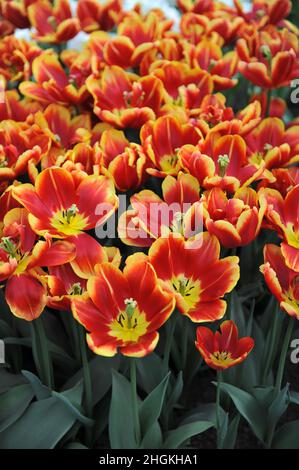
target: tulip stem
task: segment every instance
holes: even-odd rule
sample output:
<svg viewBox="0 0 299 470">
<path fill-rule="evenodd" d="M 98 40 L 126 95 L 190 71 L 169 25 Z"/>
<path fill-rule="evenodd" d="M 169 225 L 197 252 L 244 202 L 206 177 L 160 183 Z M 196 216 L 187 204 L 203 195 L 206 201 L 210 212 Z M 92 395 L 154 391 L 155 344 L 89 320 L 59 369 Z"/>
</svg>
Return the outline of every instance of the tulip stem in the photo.
<svg viewBox="0 0 299 470">
<path fill-rule="evenodd" d="M 220 411 L 221 391 L 221 386 L 222 376 L 221 371 L 217 371 L 217 382 L 216 401 L 216 419 L 217 439 L 217 448 L 220 448 L 220 438 L 221 424 Z"/>
<path fill-rule="evenodd" d="M 53 368 L 48 346 L 48 341 L 45 332 L 43 323 L 40 317 L 30 322 L 31 327 L 32 345 L 32 351 L 34 360 L 41 382 L 45 385 L 52 389 L 54 388 Z"/>
<path fill-rule="evenodd" d="M 267 99 L 265 115 L 266 118 L 270 116 L 270 110 L 272 94 L 272 90 L 273 89 L 269 88 L 266 93 L 267 97 Z"/>
<path fill-rule="evenodd" d="M 284 371 L 287 354 L 292 334 L 294 326 L 294 318 L 290 317 L 288 321 L 287 331 L 284 338 L 283 343 L 282 349 L 279 361 L 278 369 L 276 377 L 274 392 L 272 403 L 278 396 L 281 389 Z M 275 426 L 271 426 L 269 430 L 268 435 L 266 441 L 267 448 L 271 448 L 271 446 L 275 429 Z"/>
<path fill-rule="evenodd" d="M 278 313 L 276 310 L 272 326 L 270 336 L 271 334 L 270 341 L 269 349 L 267 352 L 265 367 L 264 368 L 263 379 L 262 381 L 265 385 L 271 368 L 273 365 L 274 358 L 275 354 L 275 341 L 277 336 L 278 322 Z"/>
<path fill-rule="evenodd" d="M 163 358 L 163 369 L 166 371 L 170 370 L 169 369 L 169 363 L 172 344 L 175 330 L 178 317 L 176 310 L 172 313 L 172 317 L 170 321 L 171 325 L 170 324 L 170 329 L 167 336 Z"/>
<path fill-rule="evenodd" d="M 137 390 L 136 367 L 136 363 L 134 358 L 130 358 L 130 375 L 131 391 L 132 407 L 133 417 L 135 436 L 137 447 L 139 447 L 141 440 L 140 420 L 139 419 L 138 401 Z"/>
<path fill-rule="evenodd" d="M 87 354 L 87 347 L 86 343 L 85 332 L 82 326 L 77 322 L 77 324 L 81 358 L 83 375 L 84 385 L 84 400 L 86 413 L 89 418 L 92 418 L 93 408 L 92 383 L 90 371 Z M 86 442 L 90 448 L 92 444 L 92 427 L 87 426 L 86 429 Z"/>
<path fill-rule="evenodd" d="M 182 369 L 183 371 L 186 367 L 187 360 L 188 354 L 188 341 L 189 337 L 188 332 L 189 334 L 188 325 L 186 325 L 182 336 Z"/>
<path fill-rule="evenodd" d="M 292 334 L 294 326 L 294 317 L 290 317 L 288 321 L 288 325 L 287 330 L 285 335 L 282 349 L 280 357 L 278 369 L 276 378 L 275 389 L 275 395 L 273 396 L 277 397 L 281 389 L 284 371 L 287 354 Z"/>
</svg>

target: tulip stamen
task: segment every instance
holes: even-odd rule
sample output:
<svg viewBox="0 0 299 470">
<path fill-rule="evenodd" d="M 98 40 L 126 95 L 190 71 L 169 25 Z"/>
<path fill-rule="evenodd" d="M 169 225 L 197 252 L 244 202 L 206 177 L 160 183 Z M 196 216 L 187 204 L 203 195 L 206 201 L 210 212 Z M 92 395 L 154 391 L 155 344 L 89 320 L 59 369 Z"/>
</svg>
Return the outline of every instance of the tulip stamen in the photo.
<svg viewBox="0 0 299 470">
<path fill-rule="evenodd" d="M 225 361 L 231 358 L 231 353 L 226 351 L 217 351 L 213 353 L 213 356 L 219 361 Z"/>
</svg>

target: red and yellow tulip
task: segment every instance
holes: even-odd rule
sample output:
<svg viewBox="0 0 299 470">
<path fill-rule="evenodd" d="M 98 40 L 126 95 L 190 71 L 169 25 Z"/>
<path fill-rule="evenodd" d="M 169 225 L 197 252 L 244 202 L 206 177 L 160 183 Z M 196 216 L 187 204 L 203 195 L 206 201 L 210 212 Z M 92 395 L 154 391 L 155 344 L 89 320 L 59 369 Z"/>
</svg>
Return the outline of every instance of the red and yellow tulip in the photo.
<svg viewBox="0 0 299 470">
<path fill-rule="evenodd" d="M 1 281 L 7 280 L 5 292 L 5 297 L 10 309 L 14 315 L 29 321 L 33 320 L 41 314 L 47 302 L 47 291 L 41 267 L 61 265 L 70 261 L 75 257 L 75 245 L 67 241 L 58 241 L 53 243 L 47 234 L 46 241 L 37 241 L 36 235 L 31 228 L 29 224 L 29 215 L 25 208 L 13 208 L 5 215 L 1 232 L 0 247 L 0 277 Z"/>
<path fill-rule="evenodd" d="M 251 188 L 241 188 L 236 191 L 233 198 L 228 199 L 224 191 L 219 188 L 213 188 L 204 195 L 204 206 L 206 210 L 204 216 L 204 222 L 209 232 L 217 237 L 223 247 L 230 248 L 247 245 L 257 237 L 261 227 L 266 207 L 265 201 L 259 203 L 258 193 Z"/>
<path fill-rule="evenodd" d="M 114 27 L 119 16 L 121 12 L 121 0 L 108 0 L 104 3 L 100 2 L 97 0 L 79 0 L 77 7 L 77 16 L 80 22 L 81 29 L 89 33 L 93 31 L 102 30 L 108 31 Z"/>
<path fill-rule="evenodd" d="M 299 70 L 299 48 L 298 37 L 293 33 L 285 29 L 282 30 L 270 29 L 252 34 L 252 30 L 245 38 L 239 39 L 237 46 L 237 51 L 239 55 L 240 61 L 239 67 L 242 74 L 249 80 L 256 85 L 265 89 L 277 88 L 289 85 L 290 81 L 298 76 Z"/>
<path fill-rule="evenodd" d="M 141 143 L 147 155 L 155 167 L 147 170 L 149 174 L 162 178 L 168 175 L 177 175 L 181 168 L 181 164 L 178 157 L 179 148 L 188 143 L 196 145 L 199 140 L 202 136 L 200 131 L 190 124 L 181 123 L 178 118 L 171 116 L 163 116 L 154 121 L 150 121 L 141 128 L 140 135 Z"/>
<path fill-rule="evenodd" d="M 284 240 L 281 245 L 281 250 L 288 268 L 299 271 L 299 228 L 298 209 L 299 185 L 297 185 L 289 191 L 284 198 L 278 190 L 267 188 L 260 189 L 260 198 L 261 202 L 266 204 L 265 221 L 266 226 L 277 231 L 278 235 Z"/>
<path fill-rule="evenodd" d="M 195 322 L 215 321 L 223 317 L 226 310 L 226 302 L 221 298 L 227 293 L 231 291 L 237 284 L 239 277 L 238 257 L 232 256 L 220 259 L 220 244 L 216 237 L 206 232 L 197 235 L 186 242 L 180 234 L 170 234 L 166 237 L 161 237 L 153 243 L 149 250 L 148 259 L 155 269 L 158 277 L 162 280 L 165 286 L 175 297 L 178 310 Z"/>
<path fill-rule="evenodd" d="M 280 119 L 271 117 L 263 120 L 257 127 L 247 134 L 245 138 L 247 146 L 247 151 L 250 163 L 259 163 L 262 159 L 268 169 L 289 166 L 298 162 L 299 160 L 299 126 L 294 125 L 285 130 L 284 122 Z"/>
<path fill-rule="evenodd" d="M 99 266 L 97 275 L 90 278 L 87 282 L 87 295 L 72 300 L 72 310 L 74 317 L 88 330 L 87 339 L 89 347 L 97 354 L 105 356 L 114 356 L 118 350 L 124 355 L 134 357 L 142 357 L 153 351 L 157 344 L 159 337 L 158 329 L 163 325 L 173 311 L 175 302 L 173 295 L 165 290 L 158 279 L 154 269 L 147 260 L 136 260 L 132 257 L 128 259 L 123 272 L 112 264 L 104 263 Z"/>
<path fill-rule="evenodd" d="M 29 170 L 29 166 L 38 164 L 42 157 L 49 151 L 50 145 L 50 138 L 37 126 L 30 126 L 25 123 L 17 122 L 10 120 L 5 120 L 0 123 L 0 181 L 11 180 L 24 173 Z"/>
<path fill-rule="evenodd" d="M 87 279 L 96 275 L 100 264 L 109 261 L 118 267 L 120 261 L 120 257 L 118 249 L 102 247 L 95 239 L 86 233 L 77 235 L 71 237 L 67 240 L 75 246 L 75 257 L 68 263 L 49 267 L 49 274 L 46 278 L 49 294 L 47 302 L 47 306 L 60 310 L 70 310 L 73 296 L 82 296 L 86 291 L 86 287 Z M 112 249 L 115 250 L 112 257 L 109 256 Z"/>
<path fill-rule="evenodd" d="M 57 44 L 70 40 L 79 33 L 80 25 L 78 18 L 73 18 L 69 2 L 68 0 L 54 0 L 53 4 L 48 0 L 42 0 L 32 3 L 28 8 L 28 17 L 32 26 L 34 27 L 36 31 L 33 35 L 33 38 L 41 42 Z"/>
<path fill-rule="evenodd" d="M 105 222 L 116 209 L 118 204 L 118 200 L 112 180 L 104 176 L 91 175 L 79 181 L 75 175 L 62 168 L 52 167 L 42 171 L 36 178 L 35 185 L 25 184 L 13 188 L 13 195 L 29 212 L 29 222 L 34 231 L 41 235 L 49 234 L 54 237 L 64 238 L 81 233 Z"/>
<path fill-rule="evenodd" d="M 32 63 L 35 58 L 41 54 L 42 50 L 35 44 L 24 40 L 18 39 L 13 36 L 6 36 L 0 43 L 0 75 L 3 75 L 10 83 L 30 79 L 32 72 Z"/>
<path fill-rule="evenodd" d="M 202 356 L 208 366 L 217 370 L 224 370 L 234 366 L 243 362 L 254 347 L 254 340 L 250 337 L 238 338 L 238 330 L 236 325 L 233 321 L 229 320 L 220 324 L 220 331 L 213 333 L 209 328 L 202 326 L 198 327 L 196 333 L 197 338 L 195 344 Z"/>
<path fill-rule="evenodd" d="M 284 253 L 281 247 L 271 244 L 267 244 L 264 249 L 264 263 L 260 268 L 260 269 L 271 292 L 277 299 L 282 310 L 284 310 L 289 315 L 299 319 L 299 280 L 298 273 L 288 267 Z"/>
<path fill-rule="evenodd" d="M 203 209 L 200 203 L 200 188 L 198 182 L 193 176 L 180 172 L 176 178 L 169 175 L 162 181 L 162 188 L 163 200 L 154 192 L 147 189 L 133 195 L 130 200 L 132 208 L 122 214 L 119 220 L 118 229 L 119 236 L 125 244 L 136 246 L 142 246 L 146 247 L 151 245 L 153 241 L 161 236 L 166 236 L 171 232 L 179 233 L 187 239 L 201 231 L 203 226 Z"/>
<path fill-rule="evenodd" d="M 127 73 L 118 66 L 112 66 L 104 69 L 100 79 L 90 76 L 87 81 L 87 87 L 94 99 L 94 112 L 100 119 L 119 128 L 131 127 L 132 128 L 139 128 L 146 122 L 151 119 L 155 119 L 157 113 L 160 107 L 162 100 L 162 93 L 163 87 L 161 81 L 152 76 L 148 76 L 140 78 L 133 74 Z"/>
<path fill-rule="evenodd" d="M 243 138 L 238 135 L 224 135 L 221 138 L 214 128 L 214 132 L 210 133 L 206 139 L 201 141 L 197 146 L 191 145 L 185 145 L 178 151 L 178 156 L 181 167 L 197 178 L 201 186 L 206 189 L 211 189 L 214 187 L 218 187 L 233 194 L 237 189 L 249 186 L 254 181 L 261 178 L 264 168 L 263 164 L 258 165 L 254 165 L 248 162 L 246 154 L 246 144 Z"/>
<path fill-rule="evenodd" d="M 35 58 L 32 64 L 32 68 L 34 81 L 24 81 L 21 83 L 19 88 L 21 93 L 27 97 L 38 101 L 44 104 L 54 103 L 59 104 L 78 104 L 85 100 L 88 95 L 85 84 L 77 83 L 74 77 L 68 76 L 59 61 L 56 55 L 49 52 L 46 52 Z"/>
</svg>

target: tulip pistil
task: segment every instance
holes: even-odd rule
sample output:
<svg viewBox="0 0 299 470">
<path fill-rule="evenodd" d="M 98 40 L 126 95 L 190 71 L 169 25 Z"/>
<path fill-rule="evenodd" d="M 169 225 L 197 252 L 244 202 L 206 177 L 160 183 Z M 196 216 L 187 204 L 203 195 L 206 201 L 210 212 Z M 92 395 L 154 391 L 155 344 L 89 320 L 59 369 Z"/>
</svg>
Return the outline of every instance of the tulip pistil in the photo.
<svg viewBox="0 0 299 470">
<path fill-rule="evenodd" d="M 48 24 L 50 24 L 53 28 L 54 29 L 58 28 L 57 27 L 57 22 L 55 17 L 53 16 L 49 16 L 47 20 Z"/>
<path fill-rule="evenodd" d="M 226 170 L 230 162 L 230 159 L 228 155 L 226 154 L 222 155 L 219 155 L 218 159 L 219 175 L 222 177 L 224 177 L 226 172 Z"/>
<path fill-rule="evenodd" d="M 81 295 L 83 291 L 82 287 L 81 286 L 80 282 L 76 282 L 78 283 L 74 283 L 71 288 L 69 292 L 69 295 Z"/>
<path fill-rule="evenodd" d="M 72 219 L 74 218 L 78 211 L 78 206 L 77 208 L 76 204 L 71 204 L 73 205 L 69 208 L 63 211 L 62 210 L 62 215 L 64 219 L 66 219 L 67 224 L 70 224 Z"/>
<path fill-rule="evenodd" d="M 17 249 L 15 244 L 10 240 L 10 237 L 2 237 L 0 245 L 0 249 L 1 248 L 12 258 L 16 258 L 16 253 Z"/>
<path fill-rule="evenodd" d="M 134 325 L 132 325 L 132 321 L 135 310 L 137 306 L 137 304 L 136 300 L 135 300 L 131 298 L 124 300 L 126 307 L 125 312 L 127 319 L 127 327 L 130 329 L 136 327 L 137 323 L 137 319 L 135 319 L 135 321 Z"/>
</svg>

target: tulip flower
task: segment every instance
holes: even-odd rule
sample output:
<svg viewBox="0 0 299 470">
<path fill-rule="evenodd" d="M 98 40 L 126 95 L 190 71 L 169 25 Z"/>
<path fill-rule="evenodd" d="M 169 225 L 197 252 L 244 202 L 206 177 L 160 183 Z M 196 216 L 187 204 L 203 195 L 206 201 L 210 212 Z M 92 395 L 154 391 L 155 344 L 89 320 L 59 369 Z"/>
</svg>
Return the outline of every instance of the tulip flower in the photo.
<svg viewBox="0 0 299 470">
<path fill-rule="evenodd" d="M 86 287 L 87 279 L 97 274 L 99 265 L 102 263 L 110 261 L 116 266 L 119 266 L 120 258 L 117 248 L 111 258 L 110 253 L 113 247 L 106 248 L 101 246 L 96 240 L 86 233 L 82 233 L 68 238 L 68 242 L 72 243 L 75 248 L 75 257 L 67 263 L 56 266 L 49 266 L 49 274 L 46 278 L 49 294 L 47 304 L 49 307 L 60 310 L 70 310 L 73 296 L 82 296 L 86 291 Z"/>
<path fill-rule="evenodd" d="M 224 191 L 219 188 L 212 188 L 204 197 L 204 206 L 206 210 L 204 218 L 205 224 L 209 232 L 217 237 L 222 245 L 227 248 L 247 245 L 256 238 L 260 230 L 266 208 L 266 204 L 263 200 L 260 206 L 257 192 L 250 188 L 242 188 L 237 190 L 233 198 L 228 199 Z"/>
<path fill-rule="evenodd" d="M 299 185 L 299 167 L 293 167 L 291 168 L 284 168 L 272 169 L 272 173 L 275 178 L 275 182 L 269 183 L 262 181 L 258 187 L 266 187 L 275 189 L 279 191 L 284 198 L 289 191 L 297 185 Z"/>
<path fill-rule="evenodd" d="M 206 232 L 197 235 L 186 242 L 180 234 L 170 234 L 166 237 L 161 237 L 153 243 L 149 250 L 148 259 L 155 269 L 157 274 L 169 291 L 175 295 L 177 308 L 182 314 L 188 316 L 193 322 L 202 322 L 219 320 L 224 316 L 226 309 L 226 302 L 221 298 L 236 286 L 239 276 L 238 257 L 232 256 L 220 259 L 220 245 L 216 237 Z"/>
<path fill-rule="evenodd" d="M 180 172 L 176 178 L 169 175 L 162 181 L 162 188 L 163 200 L 154 192 L 147 189 L 133 195 L 130 200 L 132 208 L 121 215 L 118 226 L 118 232 L 122 242 L 128 245 L 144 247 L 150 246 L 154 240 L 171 232 L 175 232 L 181 234 L 187 239 L 202 230 L 203 220 L 203 210 L 200 201 L 200 188 L 197 180 L 190 175 Z"/>
<path fill-rule="evenodd" d="M 247 38 L 239 39 L 237 43 L 237 50 L 240 60 L 239 68 L 241 73 L 250 81 L 256 85 L 265 89 L 279 88 L 284 86 L 288 86 L 291 80 L 298 77 L 299 69 L 299 50 L 298 39 L 296 35 L 286 29 L 280 30 L 276 30 L 264 31 L 253 34 L 250 32 Z"/>
<path fill-rule="evenodd" d="M 24 123 L 18 122 L 11 120 L 5 120 L 0 123 L 0 181 L 11 180 L 24 173 L 29 170 L 30 164 L 38 164 L 43 156 L 46 155 L 50 147 L 50 138 L 37 126 L 30 126 Z"/>
<path fill-rule="evenodd" d="M 202 136 L 199 130 L 190 124 L 183 124 L 175 116 L 164 116 L 159 118 L 155 121 L 151 121 L 147 123 L 141 128 L 140 135 L 141 143 L 146 153 L 156 168 L 150 168 L 146 171 L 152 175 L 162 178 L 168 175 L 177 175 L 181 167 L 178 157 L 179 148 L 187 143 L 195 145 Z"/>
<path fill-rule="evenodd" d="M 6 36 L 0 43 L 0 75 L 3 75 L 10 83 L 30 79 L 32 72 L 32 63 L 35 58 L 41 54 L 42 50 L 34 43 L 19 39 L 13 36 Z"/>
<path fill-rule="evenodd" d="M 299 161 L 299 126 L 294 125 L 286 129 L 283 121 L 277 118 L 266 118 L 256 128 L 246 135 L 245 139 L 247 146 L 247 151 L 250 163 L 258 163 L 263 159 L 268 169 L 287 166 L 291 165 Z"/>
<path fill-rule="evenodd" d="M 105 356 L 114 356 L 118 350 L 125 356 L 142 357 L 153 351 L 159 339 L 158 329 L 163 325 L 173 311 L 175 302 L 173 295 L 163 289 L 151 264 L 145 260 L 138 261 L 128 258 L 123 272 L 116 267 L 109 263 L 104 263 L 99 266 L 97 275 L 90 278 L 87 282 L 87 289 L 88 295 L 81 298 L 73 298 L 72 303 L 72 310 L 74 317 L 88 330 L 87 341 L 90 348 L 97 354 Z"/>
<path fill-rule="evenodd" d="M 32 68 L 34 81 L 24 81 L 21 83 L 19 88 L 21 93 L 27 97 L 38 101 L 45 104 L 53 103 L 60 104 L 78 104 L 85 100 L 88 95 L 85 84 L 77 83 L 74 77 L 68 76 L 57 58 L 53 53 L 45 52 L 35 59 L 32 64 Z"/>
<path fill-rule="evenodd" d="M 260 198 L 261 202 L 266 204 L 265 221 L 265 226 L 274 229 L 283 240 L 281 245 L 281 249 L 286 261 L 287 266 L 295 271 L 299 271 L 299 236 L 298 209 L 299 185 L 297 185 L 288 192 L 285 198 L 275 189 L 266 188 L 260 189 Z"/>
<path fill-rule="evenodd" d="M 79 142 L 88 142 L 91 136 L 91 122 L 89 114 L 80 114 L 74 117 L 71 116 L 70 109 L 53 103 L 46 107 L 46 108 L 43 112 L 39 112 L 34 115 L 34 121 L 51 140 L 51 147 L 46 155 L 42 160 L 42 169 L 57 164 L 57 157 L 59 157 L 65 152 L 63 151 L 69 149 Z"/>
<path fill-rule="evenodd" d="M 216 34 L 210 38 L 203 38 L 198 44 L 194 45 L 188 43 L 184 43 L 184 50 L 185 56 L 189 63 L 193 67 L 198 67 L 209 72 L 213 80 L 215 90 L 223 90 L 231 88 L 237 84 L 237 80 L 232 78 L 237 72 L 238 56 L 234 50 L 223 54 L 218 34 Z"/>
<path fill-rule="evenodd" d="M 90 76 L 86 82 L 88 90 L 92 95 L 94 99 L 94 112 L 100 119 L 119 128 L 131 127 L 135 128 L 139 128 L 147 121 L 155 118 L 161 104 L 163 87 L 161 82 L 156 77 L 150 76 L 140 78 L 126 72 L 118 66 L 111 66 L 104 69 L 100 80 Z"/>
<path fill-rule="evenodd" d="M 239 188 L 247 187 L 254 181 L 260 178 L 263 174 L 264 166 L 262 163 L 258 166 L 249 163 L 246 156 L 246 145 L 244 139 L 238 135 L 226 135 L 219 138 L 215 128 L 205 141 L 201 141 L 197 146 L 191 145 L 186 145 L 181 148 L 178 153 L 179 160 L 181 167 L 197 178 L 201 186 L 206 189 L 210 189 L 216 186 L 233 194 Z"/>
<path fill-rule="evenodd" d="M 289 0 L 253 0 L 252 4 L 251 11 L 245 13 L 239 0 L 235 0 L 234 3 L 237 9 L 237 14 L 245 19 L 247 23 L 252 22 L 260 28 L 264 27 L 268 24 L 283 26 L 284 24 L 283 20 L 288 16 L 292 8 L 292 2 Z"/>
<path fill-rule="evenodd" d="M 5 297 L 11 311 L 15 316 L 31 321 L 41 315 L 47 302 L 47 291 L 44 276 L 45 273 L 40 268 L 44 266 L 50 267 L 65 264 L 72 260 L 75 256 L 75 245 L 68 241 L 58 241 L 53 243 L 50 237 L 46 235 L 46 241 L 37 241 L 36 235 L 32 230 L 29 224 L 29 217 L 27 211 L 23 208 L 12 208 L 5 216 L 3 220 L 3 226 L 0 237 L 0 281 L 6 280 Z"/>
<path fill-rule="evenodd" d="M 82 180 L 77 181 L 75 176 L 62 168 L 52 167 L 41 172 L 36 179 L 35 185 L 25 184 L 13 188 L 13 195 L 29 212 L 29 221 L 32 228 L 35 232 L 41 235 L 49 234 L 54 237 L 64 238 L 81 233 L 105 222 L 116 209 L 118 204 L 113 183 L 108 177 L 91 175 Z"/>
<path fill-rule="evenodd" d="M 173 61 L 155 61 L 150 69 L 151 74 L 160 79 L 164 86 L 166 93 L 164 92 L 165 101 L 169 104 L 177 104 L 191 110 L 200 108 L 200 106 L 205 95 L 212 93 L 213 89 L 213 81 L 210 75 L 205 71 L 200 69 L 199 67 L 191 68 L 186 64 L 172 60 Z"/>
<path fill-rule="evenodd" d="M 76 36 L 80 28 L 79 22 L 77 18 L 72 18 L 71 8 L 68 0 L 55 0 L 53 6 L 49 0 L 40 0 L 42 1 L 35 2 L 28 7 L 28 16 L 31 24 L 37 32 L 33 34 L 33 38 L 41 42 L 56 44 L 60 44 L 69 40 Z"/>
<path fill-rule="evenodd" d="M 277 299 L 282 310 L 292 317 L 299 319 L 299 279 L 298 272 L 294 271 L 287 265 L 285 256 L 281 247 L 271 244 L 267 244 L 264 249 L 264 264 L 260 266 L 260 270 L 264 276 L 266 282 L 271 292 Z"/>
<path fill-rule="evenodd" d="M 214 33 L 218 33 L 224 43 L 228 44 L 235 40 L 240 30 L 244 23 L 244 19 L 240 17 L 224 11 L 220 11 L 213 16 L 211 13 L 210 17 L 200 14 L 196 14 L 192 12 L 185 13 L 181 18 L 180 27 L 183 36 L 191 42 L 191 43 L 196 45 L 204 36 L 211 37 Z"/>
<path fill-rule="evenodd" d="M 227 369 L 243 362 L 254 347 L 254 340 L 250 337 L 238 338 L 238 330 L 236 325 L 233 321 L 229 320 L 220 324 L 220 332 L 213 333 L 209 328 L 203 326 L 199 326 L 196 331 L 197 339 L 195 343 L 196 347 L 199 351 L 208 366 L 219 371 Z"/>
<path fill-rule="evenodd" d="M 141 145 L 130 142 L 127 140 L 123 132 L 115 129 L 108 129 L 103 132 L 100 140 L 98 153 L 102 163 L 102 172 L 112 177 L 116 187 L 120 191 L 125 191 L 130 189 L 139 187 L 145 181 L 147 176 L 146 169 L 151 166 L 150 161 L 147 157 Z"/>
<path fill-rule="evenodd" d="M 103 30 L 107 31 L 113 28 L 117 19 L 121 12 L 121 0 L 108 0 L 104 3 L 97 0 L 79 0 L 77 7 L 77 16 L 80 22 L 81 29 L 88 33 L 99 30 Z"/>
<path fill-rule="evenodd" d="M 19 28 L 30 28 L 30 23 L 28 18 L 28 14 L 27 7 L 35 0 L 1 0 L 0 5 L 1 16 L 11 23 L 14 27 Z M 7 35 L 11 33 L 8 31 Z"/>
<path fill-rule="evenodd" d="M 25 121 L 30 114 L 34 114 L 42 109 L 41 104 L 36 101 L 31 100 L 27 98 L 20 99 L 21 97 L 17 90 L 7 90 L 3 92 L 3 102 L 0 102 L 0 121 L 9 120 L 13 120 L 17 122 Z"/>
<path fill-rule="evenodd" d="M 193 12 L 197 14 L 200 14 L 207 13 L 213 10 L 215 6 L 213 1 L 211 0 L 194 0 L 196 1 L 188 0 L 178 0 L 177 4 L 180 9 L 184 12 Z"/>
<path fill-rule="evenodd" d="M 161 10 L 157 11 L 151 11 L 143 16 L 139 13 L 135 11 L 132 11 L 127 14 L 119 24 L 117 29 L 118 35 L 125 36 L 130 38 L 135 47 L 136 47 L 145 43 L 153 43 L 163 38 L 166 32 L 172 27 L 172 20 L 166 20 Z"/>
</svg>

